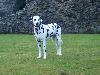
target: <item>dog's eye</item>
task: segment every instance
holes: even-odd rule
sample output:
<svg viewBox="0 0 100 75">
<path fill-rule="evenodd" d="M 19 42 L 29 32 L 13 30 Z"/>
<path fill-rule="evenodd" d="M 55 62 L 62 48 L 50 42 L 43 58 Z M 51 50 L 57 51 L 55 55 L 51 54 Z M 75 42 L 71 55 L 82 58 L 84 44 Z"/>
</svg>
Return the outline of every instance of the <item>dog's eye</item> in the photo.
<svg viewBox="0 0 100 75">
<path fill-rule="evenodd" d="M 36 19 L 33 20 L 36 21 Z"/>
</svg>

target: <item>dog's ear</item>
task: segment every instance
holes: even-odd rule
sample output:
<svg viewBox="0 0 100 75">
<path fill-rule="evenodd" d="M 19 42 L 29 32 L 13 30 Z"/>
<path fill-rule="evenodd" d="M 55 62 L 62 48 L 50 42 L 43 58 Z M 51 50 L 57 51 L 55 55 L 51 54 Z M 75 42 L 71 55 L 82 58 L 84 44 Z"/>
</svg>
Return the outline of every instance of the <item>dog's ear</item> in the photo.
<svg viewBox="0 0 100 75">
<path fill-rule="evenodd" d="M 33 16 L 32 16 L 28 19 L 31 21 L 33 21 Z"/>
<path fill-rule="evenodd" d="M 44 20 L 40 19 L 41 22 Z"/>
<path fill-rule="evenodd" d="M 41 25 L 43 20 L 41 19 L 40 19 L 40 23 Z"/>
</svg>

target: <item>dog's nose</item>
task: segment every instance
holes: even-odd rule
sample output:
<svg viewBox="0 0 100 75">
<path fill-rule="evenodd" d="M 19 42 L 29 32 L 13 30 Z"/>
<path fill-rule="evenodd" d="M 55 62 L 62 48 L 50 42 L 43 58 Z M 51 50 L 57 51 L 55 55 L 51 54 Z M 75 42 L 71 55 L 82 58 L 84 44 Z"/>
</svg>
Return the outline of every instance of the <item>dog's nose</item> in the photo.
<svg viewBox="0 0 100 75">
<path fill-rule="evenodd" d="M 38 26 L 38 23 L 36 23 L 36 26 Z"/>
</svg>

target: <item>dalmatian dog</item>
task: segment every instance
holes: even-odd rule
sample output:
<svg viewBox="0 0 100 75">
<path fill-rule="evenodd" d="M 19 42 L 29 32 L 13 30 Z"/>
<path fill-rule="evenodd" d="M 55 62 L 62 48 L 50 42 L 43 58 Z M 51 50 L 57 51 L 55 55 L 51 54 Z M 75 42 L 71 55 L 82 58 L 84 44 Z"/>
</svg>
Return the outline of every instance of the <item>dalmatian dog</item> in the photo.
<svg viewBox="0 0 100 75">
<path fill-rule="evenodd" d="M 34 25 L 34 35 L 36 39 L 38 47 L 39 53 L 37 58 L 41 58 L 41 52 L 42 54 L 41 49 L 41 41 L 43 44 L 43 49 L 44 57 L 42 58 L 46 59 L 46 43 L 48 38 L 52 38 L 55 42 L 56 49 L 57 51 L 57 55 L 60 55 L 58 56 L 62 55 L 61 52 L 61 42 L 62 44 L 61 35 L 61 27 L 55 23 L 47 24 L 48 25 L 42 24 L 42 18 L 41 20 L 40 16 L 33 16 L 32 20 Z"/>
</svg>

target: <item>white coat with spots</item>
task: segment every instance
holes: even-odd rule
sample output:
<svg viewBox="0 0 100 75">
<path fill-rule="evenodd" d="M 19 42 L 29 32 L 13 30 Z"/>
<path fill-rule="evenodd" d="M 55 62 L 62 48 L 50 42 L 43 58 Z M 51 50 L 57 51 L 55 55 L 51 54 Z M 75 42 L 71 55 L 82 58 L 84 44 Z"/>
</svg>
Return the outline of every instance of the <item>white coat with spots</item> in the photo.
<svg viewBox="0 0 100 75">
<path fill-rule="evenodd" d="M 33 16 L 33 19 L 32 19 L 34 26 L 34 32 L 38 47 L 39 53 L 37 58 L 41 58 L 41 52 L 42 54 L 41 49 L 41 42 L 43 42 L 43 49 L 44 57 L 42 58 L 46 59 L 46 42 L 48 38 L 52 38 L 55 42 L 56 49 L 57 51 L 57 55 L 62 55 L 61 52 L 61 42 L 62 44 L 61 35 L 61 27 L 55 23 L 47 24 L 48 25 L 42 24 L 42 19 L 38 16 Z"/>
</svg>

